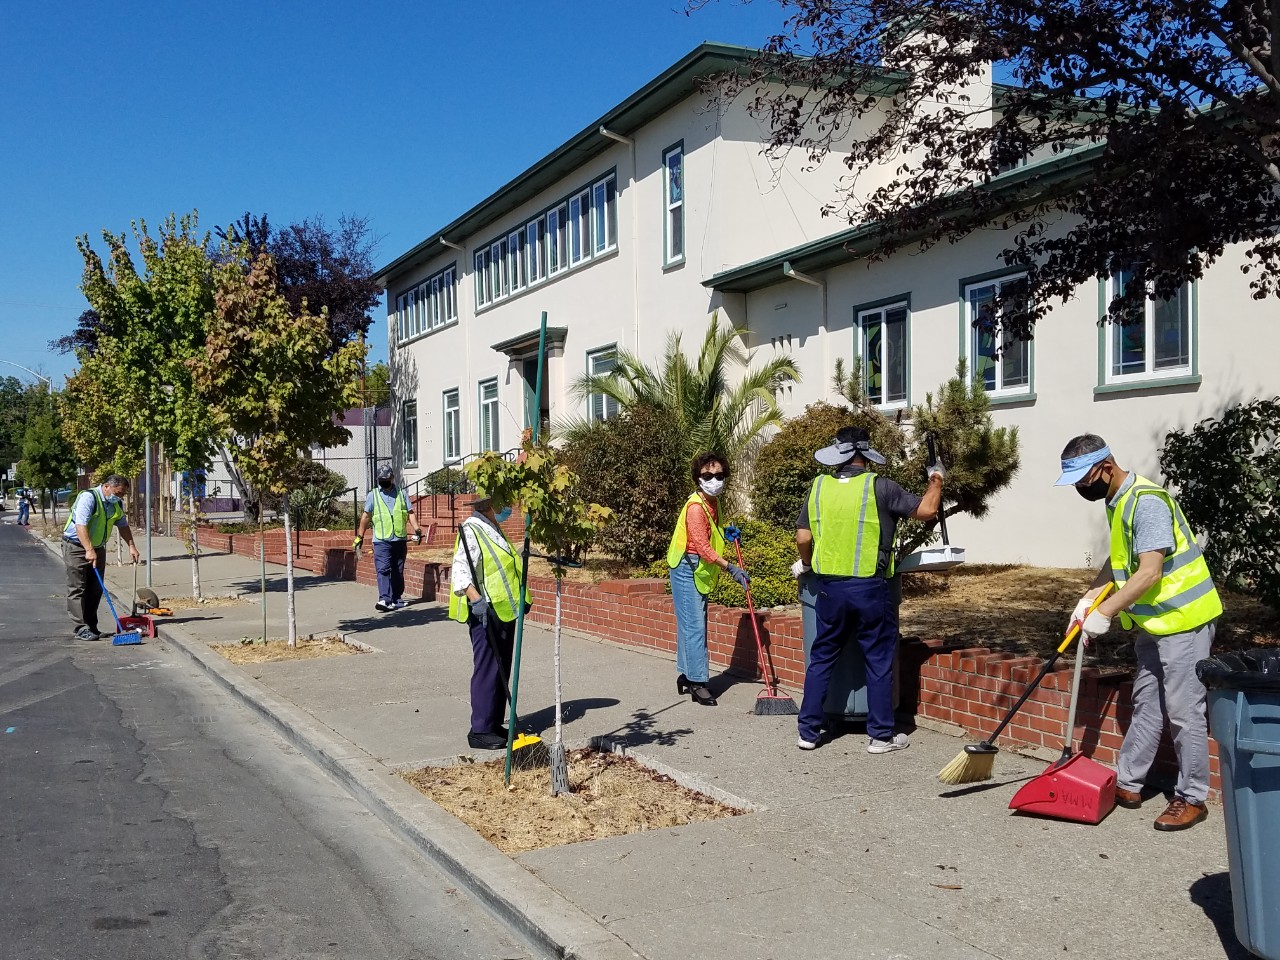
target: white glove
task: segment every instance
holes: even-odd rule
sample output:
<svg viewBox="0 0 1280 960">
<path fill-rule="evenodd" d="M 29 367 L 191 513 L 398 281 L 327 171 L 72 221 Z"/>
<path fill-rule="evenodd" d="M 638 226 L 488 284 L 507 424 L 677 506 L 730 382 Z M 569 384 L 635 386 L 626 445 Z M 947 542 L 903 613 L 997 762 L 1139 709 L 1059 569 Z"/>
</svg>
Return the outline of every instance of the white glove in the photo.
<svg viewBox="0 0 1280 960">
<path fill-rule="evenodd" d="M 798 579 L 801 576 L 811 572 L 811 567 L 803 563 L 803 561 L 798 559 L 790 568 L 790 572 L 793 577 Z"/>
<path fill-rule="evenodd" d="M 1093 610 L 1084 620 L 1082 626 L 1082 639 L 1086 646 L 1092 640 L 1105 634 L 1110 630 L 1112 619 L 1104 615 L 1099 610 Z"/>
<path fill-rule="evenodd" d="M 930 479 L 936 475 L 941 479 L 945 479 L 947 472 L 941 461 L 939 461 L 926 467 L 927 474 Z"/>
<path fill-rule="evenodd" d="M 1071 615 L 1066 629 L 1069 631 L 1076 623 L 1082 623 L 1088 614 L 1089 608 L 1093 603 L 1093 599 L 1089 597 L 1083 597 L 1077 603 Z"/>
</svg>

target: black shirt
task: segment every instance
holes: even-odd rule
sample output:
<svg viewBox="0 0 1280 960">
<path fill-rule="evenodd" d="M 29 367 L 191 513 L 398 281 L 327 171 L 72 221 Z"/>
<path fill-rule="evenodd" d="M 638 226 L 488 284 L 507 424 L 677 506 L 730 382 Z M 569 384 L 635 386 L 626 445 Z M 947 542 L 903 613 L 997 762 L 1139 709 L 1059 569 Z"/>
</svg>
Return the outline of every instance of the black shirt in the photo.
<svg viewBox="0 0 1280 960">
<path fill-rule="evenodd" d="M 886 576 L 893 553 L 898 519 L 908 518 L 919 508 L 922 498 L 906 490 L 888 478 L 876 476 L 874 486 L 880 529 L 880 537 L 876 576 Z M 809 503 L 812 485 L 802 504 L 796 524 L 797 529 L 810 529 L 809 514 Z M 837 469 L 835 477 L 839 479 L 857 476 L 866 472 L 866 467 L 846 465 Z"/>
</svg>

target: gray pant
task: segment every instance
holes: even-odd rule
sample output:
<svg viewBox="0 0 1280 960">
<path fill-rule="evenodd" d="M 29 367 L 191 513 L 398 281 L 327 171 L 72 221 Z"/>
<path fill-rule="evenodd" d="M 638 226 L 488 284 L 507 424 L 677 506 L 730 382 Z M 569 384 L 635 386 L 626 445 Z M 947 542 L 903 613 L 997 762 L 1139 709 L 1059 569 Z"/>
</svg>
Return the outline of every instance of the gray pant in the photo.
<svg viewBox="0 0 1280 960">
<path fill-rule="evenodd" d="M 102 596 L 102 588 L 91 564 L 85 558 L 84 548 L 78 543 L 72 544 L 64 539 L 61 544 L 66 575 L 67 593 L 67 610 L 76 632 L 87 626 L 96 633 L 98 629 L 98 611 Z M 96 566 L 100 575 L 105 568 L 106 552 L 101 546 L 96 549 Z"/>
<path fill-rule="evenodd" d="M 1157 637 L 1140 631 L 1134 646 L 1138 667 L 1133 687 L 1133 716 L 1119 753 L 1117 787 L 1134 791 L 1140 790 L 1156 756 L 1167 716 L 1179 767 L 1175 795 L 1193 803 L 1204 804 L 1209 787 L 1209 755 L 1205 689 L 1194 672 L 1197 661 L 1209 657 L 1216 624 L 1211 622 L 1191 632 Z"/>
</svg>

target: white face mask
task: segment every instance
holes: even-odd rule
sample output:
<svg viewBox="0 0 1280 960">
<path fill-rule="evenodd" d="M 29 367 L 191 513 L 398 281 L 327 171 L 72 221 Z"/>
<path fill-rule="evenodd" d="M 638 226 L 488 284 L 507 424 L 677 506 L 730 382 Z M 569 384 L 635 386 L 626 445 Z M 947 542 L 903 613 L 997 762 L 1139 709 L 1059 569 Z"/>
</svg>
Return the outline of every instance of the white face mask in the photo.
<svg viewBox="0 0 1280 960">
<path fill-rule="evenodd" d="M 699 480 L 700 489 L 709 496 L 718 496 L 723 490 L 725 486 L 725 480 Z"/>
</svg>

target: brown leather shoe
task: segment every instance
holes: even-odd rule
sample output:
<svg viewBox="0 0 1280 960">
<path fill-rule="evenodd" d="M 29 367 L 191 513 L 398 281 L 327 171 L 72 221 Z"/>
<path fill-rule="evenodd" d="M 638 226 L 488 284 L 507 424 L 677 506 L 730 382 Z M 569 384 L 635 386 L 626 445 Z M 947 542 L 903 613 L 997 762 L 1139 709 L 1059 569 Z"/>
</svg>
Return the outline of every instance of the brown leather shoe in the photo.
<svg viewBox="0 0 1280 960">
<path fill-rule="evenodd" d="M 1203 821 L 1207 818 L 1208 813 L 1206 805 L 1191 803 L 1179 797 L 1175 797 L 1170 803 L 1166 809 L 1154 822 L 1154 829 L 1161 831 L 1175 831 L 1187 829 Z"/>
<path fill-rule="evenodd" d="M 1141 807 L 1143 803 L 1143 799 L 1140 792 L 1117 787 L 1115 791 L 1115 801 L 1118 806 L 1128 809 L 1137 809 Z"/>
</svg>

